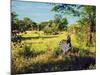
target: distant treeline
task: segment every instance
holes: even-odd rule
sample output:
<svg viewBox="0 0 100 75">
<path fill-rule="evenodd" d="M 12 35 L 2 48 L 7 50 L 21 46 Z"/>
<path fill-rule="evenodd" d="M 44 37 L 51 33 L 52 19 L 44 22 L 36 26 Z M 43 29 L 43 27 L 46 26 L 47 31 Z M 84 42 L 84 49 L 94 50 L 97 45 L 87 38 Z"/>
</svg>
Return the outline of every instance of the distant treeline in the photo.
<svg viewBox="0 0 100 75">
<path fill-rule="evenodd" d="M 55 15 L 53 20 L 46 21 L 39 23 L 33 22 L 30 18 L 26 17 L 25 16 L 23 20 L 19 20 L 17 17 L 17 14 L 14 12 L 11 13 L 12 19 L 12 31 L 15 30 L 17 30 L 21 32 L 24 32 L 28 30 L 35 30 L 40 31 L 41 30 L 48 34 L 55 34 L 59 31 L 62 31 L 66 29 L 68 24 L 68 22 L 66 18 L 64 18 L 60 15 Z"/>
</svg>

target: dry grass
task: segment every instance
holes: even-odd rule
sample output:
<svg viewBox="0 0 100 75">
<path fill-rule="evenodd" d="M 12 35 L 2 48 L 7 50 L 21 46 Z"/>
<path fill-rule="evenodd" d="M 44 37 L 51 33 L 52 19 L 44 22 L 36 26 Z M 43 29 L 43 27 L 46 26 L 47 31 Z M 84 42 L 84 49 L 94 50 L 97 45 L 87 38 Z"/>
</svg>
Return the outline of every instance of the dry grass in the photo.
<svg viewBox="0 0 100 75">
<path fill-rule="evenodd" d="M 65 54 L 62 54 L 61 50 L 59 48 L 59 44 L 58 46 L 59 42 L 63 39 L 67 39 L 66 38 L 67 33 L 66 32 L 62 32 L 57 35 L 45 35 L 42 31 L 40 36 L 38 39 L 37 35 L 38 36 L 36 32 L 35 31 L 31 32 L 33 31 L 27 31 L 27 34 L 19 34 L 22 35 L 24 39 L 23 39 L 21 43 L 13 43 L 11 44 L 12 50 L 12 74 L 16 74 L 17 72 L 17 74 L 26 73 L 31 73 L 46 72 L 63 71 L 81 70 L 89 69 L 93 69 L 97 68 L 95 66 L 95 49 L 94 47 L 92 48 L 85 47 L 84 49 L 80 46 L 79 48 L 79 43 L 78 45 L 76 38 L 75 40 L 75 35 L 71 35 L 72 41 L 72 45 L 74 46 L 73 49 Z M 90 52 L 92 51 L 88 49 L 93 49 L 93 52 Z"/>
</svg>

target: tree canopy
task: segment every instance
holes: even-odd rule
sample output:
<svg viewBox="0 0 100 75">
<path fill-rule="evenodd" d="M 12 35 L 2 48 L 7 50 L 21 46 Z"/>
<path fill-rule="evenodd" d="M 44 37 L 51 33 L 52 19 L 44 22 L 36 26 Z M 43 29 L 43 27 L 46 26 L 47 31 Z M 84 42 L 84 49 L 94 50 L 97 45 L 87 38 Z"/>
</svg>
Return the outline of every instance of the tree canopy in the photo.
<svg viewBox="0 0 100 75">
<path fill-rule="evenodd" d="M 84 5 L 86 6 L 82 5 L 77 5 L 63 4 L 55 4 L 53 8 L 52 7 L 52 11 L 58 12 L 62 14 L 73 16 L 79 16 L 80 17 L 80 21 L 83 25 L 84 23 L 84 22 L 91 26 L 90 30 L 91 28 L 91 31 L 95 31 L 95 26 L 96 22 L 95 24 L 96 18 L 96 7 L 94 6 Z"/>
</svg>

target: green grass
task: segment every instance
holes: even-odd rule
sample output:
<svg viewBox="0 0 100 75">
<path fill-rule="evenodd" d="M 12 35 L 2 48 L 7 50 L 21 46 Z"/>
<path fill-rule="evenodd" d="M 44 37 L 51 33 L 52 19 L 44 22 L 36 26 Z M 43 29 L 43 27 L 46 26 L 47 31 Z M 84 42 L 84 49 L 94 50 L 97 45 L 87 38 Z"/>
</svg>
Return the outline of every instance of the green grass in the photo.
<svg viewBox="0 0 100 75">
<path fill-rule="evenodd" d="M 73 34 L 71 34 L 71 41 L 73 49 L 73 51 L 68 53 L 64 55 L 61 52 L 59 48 L 59 42 L 64 39 L 66 39 L 68 33 L 64 31 L 59 33 L 60 34 L 54 35 L 48 35 L 44 34 L 41 30 L 40 32 L 36 31 L 27 31 L 25 35 L 25 33 L 20 33 L 19 36 L 20 34 L 23 38 L 21 43 L 11 43 L 12 51 L 12 72 L 13 74 L 18 73 L 30 73 L 45 72 L 62 71 L 80 70 L 89 69 L 95 69 L 95 46 L 91 47 L 86 47 L 83 41 L 81 44 L 77 42 L 77 36 L 76 36 Z M 79 64 L 74 64 L 76 63 L 81 63 Z M 28 57 L 27 55 L 28 53 Z M 78 66 L 75 66 L 76 65 Z"/>
<path fill-rule="evenodd" d="M 52 50 L 58 47 L 59 46 L 59 42 L 63 39 L 66 39 L 66 35 L 67 33 L 66 32 L 62 32 L 62 34 L 56 35 L 46 35 L 42 33 L 44 32 L 40 31 L 40 36 L 38 39 L 38 34 L 35 34 L 35 30 L 34 32 L 28 31 L 27 30 L 27 34 L 22 34 L 22 37 L 26 38 L 30 37 L 34 37 L 23 41 L 21 42 L 24 43 L 29 44 L 33 47 L 31 48 L 36 48 L 34 49 L 38 51 L 42 50 L 46 50 L 47 48 L 48 47 L 52 49 Z M 35 39 L 35 37 L 36 37 L 36 38 Z"/>
</svg>

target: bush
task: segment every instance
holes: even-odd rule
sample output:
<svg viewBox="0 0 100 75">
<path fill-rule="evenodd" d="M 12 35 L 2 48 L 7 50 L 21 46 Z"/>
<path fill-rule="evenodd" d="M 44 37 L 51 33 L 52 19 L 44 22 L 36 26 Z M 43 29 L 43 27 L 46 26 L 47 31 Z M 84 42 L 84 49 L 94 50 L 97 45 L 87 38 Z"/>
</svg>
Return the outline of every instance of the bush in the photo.
<svg viewBox="0 0 100 75">
<path fill-rule="evenodd" d="M 43 31 L 45 32 L 43 33 L 50 34 L 52 33 L 52 29 L 50 27 L 46 26 Z"/>
<path fill-rule="evenodd" d="M 58 56 L 58 55 L 62 54 L 62 52 L 59 47 L 58 47 L 54 49 L 53 54 L 54 56 Z"/>
<path fill-rule="evenodd" d="M 43 29 L 44 33 L 49 34 L 53 34 L 54 35 L 58 34 L 58 26 L 54 25 L 50 27 L 48 26 L 47 26 Z"/>
<path fill-rule="evenodd" d="M 32 52 L 31 47 L 31 46 L 26 45 L 21 49 L 23 50 L 19 51 L 19 55 L 24 57 L 25 58 L 32 57 L 34 53 L 33 54 L 34 49 Z"/>
</svg>

